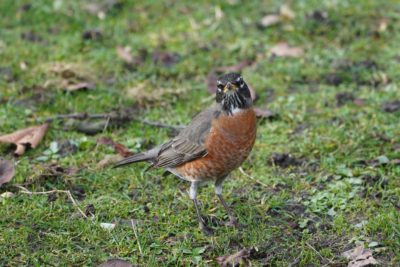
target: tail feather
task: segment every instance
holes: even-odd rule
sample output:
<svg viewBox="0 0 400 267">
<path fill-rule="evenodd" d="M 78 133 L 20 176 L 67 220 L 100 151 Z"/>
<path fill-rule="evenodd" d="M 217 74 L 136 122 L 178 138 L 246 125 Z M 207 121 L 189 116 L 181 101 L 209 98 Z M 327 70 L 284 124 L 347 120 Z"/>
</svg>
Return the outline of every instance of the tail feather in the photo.
<svg viewBox="0 0 400 267">
<path fill-rule="evenodd" d="M 150 160 L 152 157 L 147 154 L 149 153 L 140 153 L 133 155 L 126 158 L 116 163 L 113 167 L 114 168 L 120 167 L 126 165 L 133 163 L 145 161 Z"/>
<path fill-rule="evenodd" d="M 160 149 L 160 147 L 156 147 L 148 151 L 136 154 L 128 157 L 116 163 L 113 167 L 114 168 L 120 167 L 126 165 L 133 163 L 145 161 L 154 161 L 158 154 Z"/>
</svg>

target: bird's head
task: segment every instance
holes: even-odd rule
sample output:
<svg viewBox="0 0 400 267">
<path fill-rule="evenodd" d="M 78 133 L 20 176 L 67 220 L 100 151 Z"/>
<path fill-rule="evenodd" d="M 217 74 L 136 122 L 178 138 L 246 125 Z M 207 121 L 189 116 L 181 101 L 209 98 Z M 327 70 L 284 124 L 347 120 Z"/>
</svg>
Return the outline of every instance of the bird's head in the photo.
<svg viewBox="0 0 400 267">
<path fill-rule="evenodd" d="M 227 73 L 229 74 L 222 75 L 217 81 L 216 102 L 221 104 L 224 111 L 228 114 L 233 114 L 235 110 L 245 109 L 251 107 L 252 101 L 250 91 L 247 85 L 240 74 L 234 73 Z"/>
</svg>

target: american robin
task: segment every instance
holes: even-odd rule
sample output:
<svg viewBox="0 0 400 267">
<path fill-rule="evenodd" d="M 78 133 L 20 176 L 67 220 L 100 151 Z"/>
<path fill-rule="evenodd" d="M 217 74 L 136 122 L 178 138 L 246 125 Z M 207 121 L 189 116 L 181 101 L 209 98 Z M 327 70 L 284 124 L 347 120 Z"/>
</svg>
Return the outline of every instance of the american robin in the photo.
<svg viewBox="0 0 400 267">
<path fill-rule="evenodd" d="M 207 226 L 200 212 L 197 197 L 197 187 L 204 182 L 215 182 L 215 192 L 229 216 L 230 225 L 237 227 L 238 223 L 233 213 L 226 203 L 222 195 L 222 183 L 231 171 L 240 166 L 250 153 L 256 138 L 256 117 L 252 105 L 252 101 L 249 88 L 241 76 L 235 73 L 230 73 L 222 76 L 217 80 L 216 103 L 195 116 L 190 124 L 186 127 L 173 139 L 155 148 L 129 157 L 116 163 L 115 167 L 143 161 L 152 162 L 148 169 L 161 167 L 174 174 L 180 178 L 190 182 L 189 196 L 193 200 L 200 227 L 204 233 L 211 234 L 212 230 Z"/>
</svg>

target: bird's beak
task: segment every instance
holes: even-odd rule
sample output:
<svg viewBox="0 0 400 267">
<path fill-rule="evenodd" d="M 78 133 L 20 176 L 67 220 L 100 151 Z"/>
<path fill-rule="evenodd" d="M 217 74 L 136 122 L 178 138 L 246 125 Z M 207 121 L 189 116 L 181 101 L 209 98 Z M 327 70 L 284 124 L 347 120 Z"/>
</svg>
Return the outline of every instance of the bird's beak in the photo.
<svg viewBox="0 0 400 267">
<path fill-rule="evenodd" d="M 229 91 L 233 91 L 231 90 L 237 91 L 238 87 L 235 85 L 229 82 L 225 85 L 224 89 L 224 93 L 227 93 Z"/>
</svg>

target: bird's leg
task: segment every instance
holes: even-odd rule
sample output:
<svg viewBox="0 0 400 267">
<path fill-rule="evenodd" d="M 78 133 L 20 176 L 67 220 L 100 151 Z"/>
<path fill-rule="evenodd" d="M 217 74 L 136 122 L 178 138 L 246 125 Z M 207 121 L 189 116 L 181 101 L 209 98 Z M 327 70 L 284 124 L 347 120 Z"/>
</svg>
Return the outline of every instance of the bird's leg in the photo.
<svg viewBox="0 0 400 267">
<path fill-rule="evenodd" d="M 206 223 L 201 215 L 197 198 L 197 194 L 198 182 L 192 182 L 189 191 L 189 195 L 192 200 L 193 200 L 196 212 L 197 217 L 199 224 L 199 226 L 203 233 L 207 235 L 212 235 L 213 233 L 212 229 L 208 227 Z"/>
<path fill-rule="evenodd" d="M 234 226 L 235 228 L 239 228 L 239 224 L 231 209 L 227 204 L 224 199 L 222 195 L 222 181 L 217 181 L 215 184 L 215 192 L 224 208 L 226 211 L 229 217 L 229 224 L 230 226 Z"/>
</svg>

